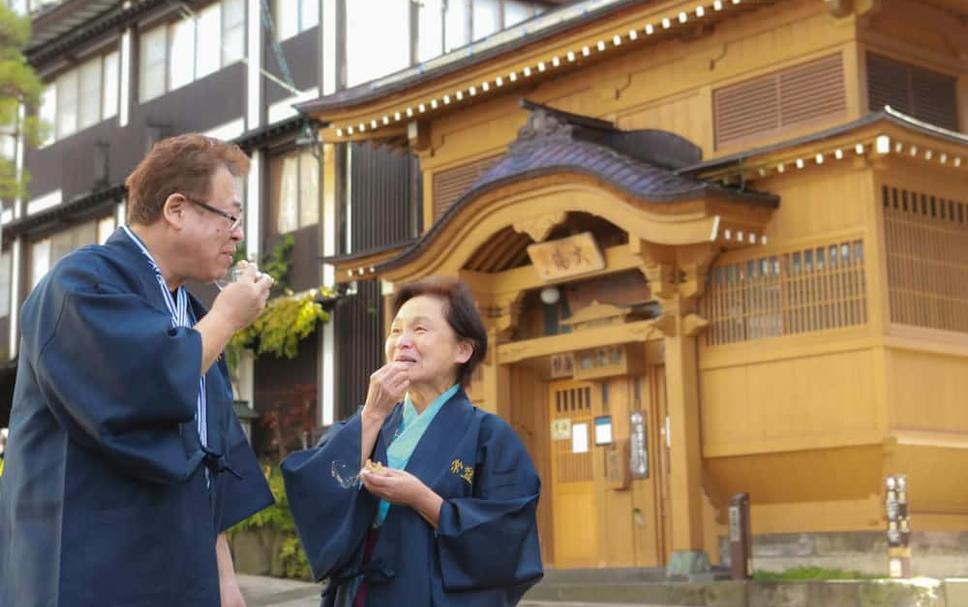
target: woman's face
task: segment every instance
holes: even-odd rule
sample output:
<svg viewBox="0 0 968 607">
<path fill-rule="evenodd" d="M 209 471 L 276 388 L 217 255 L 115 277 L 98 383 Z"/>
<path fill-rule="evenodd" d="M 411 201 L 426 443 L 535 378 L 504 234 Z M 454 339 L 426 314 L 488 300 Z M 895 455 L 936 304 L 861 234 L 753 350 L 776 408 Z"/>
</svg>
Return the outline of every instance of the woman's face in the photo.
<svg viewBox="0 0 968 607">
<path fill-rule="evenodd" d="M 445 318 L 445 301 L 438 297 L 422 295 L 410 299 L 403 304 L 392 322 L 385 346 L 387 362 L 401 362 L 409 366 L 408 373 L 411 384 L 437 384 L 446 383 L 448 387 L 457 381 L 458 367 L 469 359 L 473 351 L 470 342 L 459 340 Z"/>
</svg>

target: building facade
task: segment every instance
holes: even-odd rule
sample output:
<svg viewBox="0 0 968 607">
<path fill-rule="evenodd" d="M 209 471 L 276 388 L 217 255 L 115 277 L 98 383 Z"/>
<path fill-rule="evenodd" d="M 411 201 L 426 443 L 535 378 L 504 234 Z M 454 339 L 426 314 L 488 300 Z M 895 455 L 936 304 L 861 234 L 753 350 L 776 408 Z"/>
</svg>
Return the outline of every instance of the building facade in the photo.
<svg viewBox="0 0 968 607">
<path fill-rule="evenodd" d="M 412 242 L 330 257 L 339 283 L 389 296 L 400 283 L 435 274 L 458 276 L 471 285 L 489 327 L 489 354 L 470 391 L 473 401 L 507 419 L 524 439 L 545 483 L 539 517 L 545 561 L 550 567 L 669 567 L 678 573 L 700 569 L 706 555 L 718 562 L 728 530 L 729 498 L 744 491 L 750 495 L 757 568 L 781 568 L 800 562 L 886 573 L 885 476 L 906 474 L 914 573 L 965 574 L 962 532 L 968 528 L 968 494 L 953 472 L 968 464 L 968 324 L 968 11 L 956 0 L 837 2 L 814 0 L 598 1 L 566 6 L 414 69 L 301 104 L 318 122 L 325 151 L 364 140 L 417 155 L 422 177 L 420 236 Z"/>
</svg>

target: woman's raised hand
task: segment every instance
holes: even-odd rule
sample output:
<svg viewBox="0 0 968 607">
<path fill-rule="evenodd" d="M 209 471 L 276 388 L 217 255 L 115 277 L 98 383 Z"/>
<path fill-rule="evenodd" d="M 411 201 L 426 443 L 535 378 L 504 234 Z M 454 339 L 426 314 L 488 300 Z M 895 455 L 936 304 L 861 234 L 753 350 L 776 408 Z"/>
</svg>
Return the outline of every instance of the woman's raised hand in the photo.
<svg viewBox="0 0 968 607">
<path fill-rule="evenodd" d="M 390 362 L 372 374 L 370 379 L 368 392 L 363 413 L 366 417 L 382 421 L 392 410 L 395 405 L 402 399 L 410 384 L 408 373 L 410 364 L 406 362 Z"/>
</svg>

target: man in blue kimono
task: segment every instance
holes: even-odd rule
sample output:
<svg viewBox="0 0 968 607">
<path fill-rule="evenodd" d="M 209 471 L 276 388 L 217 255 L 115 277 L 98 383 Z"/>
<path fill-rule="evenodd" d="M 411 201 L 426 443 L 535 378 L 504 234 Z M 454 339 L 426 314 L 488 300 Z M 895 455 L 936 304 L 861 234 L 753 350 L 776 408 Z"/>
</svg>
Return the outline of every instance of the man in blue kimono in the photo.
<svg viewBox="0 0 968 607">
<path fill-rule="evenodd" d="M 183 135 L 158 143 L 128 178 L 128 222 L 103 245 L 80 248 L 57 263 L 29 296 L 22 311 L 22 337 L 4 474 L 0 481 L 0 607 L 203 607 L 244 605 L 223 531 L 273 502 L 264 477 L 235 416 L 227 370 L 220 353 L 233 334 L 253 321 L 265 304 L 271 280 L 250 268 L 219 294 L 209 313 L 183 287 L 186 280 L 211 282 L 227 272 L 242 234 L 236 179 L 248 171 L 248 160 L 237 147 L 200 135 Z"/>
</svg>

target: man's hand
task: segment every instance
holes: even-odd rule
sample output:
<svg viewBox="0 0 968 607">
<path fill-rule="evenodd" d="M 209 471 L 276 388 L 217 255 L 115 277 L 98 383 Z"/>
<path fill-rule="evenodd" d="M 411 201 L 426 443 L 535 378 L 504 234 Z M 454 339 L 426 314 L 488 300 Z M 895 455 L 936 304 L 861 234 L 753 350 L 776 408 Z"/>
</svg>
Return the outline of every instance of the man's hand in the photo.
<svg viewBox="0 0 968 607">
<path fill-rule="evenodd" d="M 258 316 L 264 308 L 273 282 L 270 276 L 259 272 L 255 264 L 248 264 L 240 270 L 238 278 L 222 290 L 213 302 L 211 313 L 217 316 L 231 328 L 233 333 L 250 325 Z"/>
<path fill-rule="evenodd" d="M 201 373 L 205 374 L 216 360 L 235 333 L 251 324 L 265 307 L 272 281 L 271 277 L 259 273 L 253 264 L 242 269 L 238 280 L 227 286 L 215 299 L 211 311 L 195 325 L 194 329 L 202 335 L 202 350 Z"/>
<path fill-rule="evenodd" d="M 216 553 L 219 579 L 220 599 L 221 607 L 246 607 L 245 600 L 238 585 L 230 550 L 225 534 L 223 533 L 218 536 L 216 543 Z"/>
<path fill-rule="evenodd" d="M 419 513 L 434 528 L 438 527 L 440 509 L 443 502 L 442 498 L 427 486 L 420 479 L 405 471 L 385 468 L 377 472 L 372 472 L 365 469 L 361 472 L 360 477 L 367 490 L 372 494 L 392 504 L 410 507 Z"/>
</svg>

